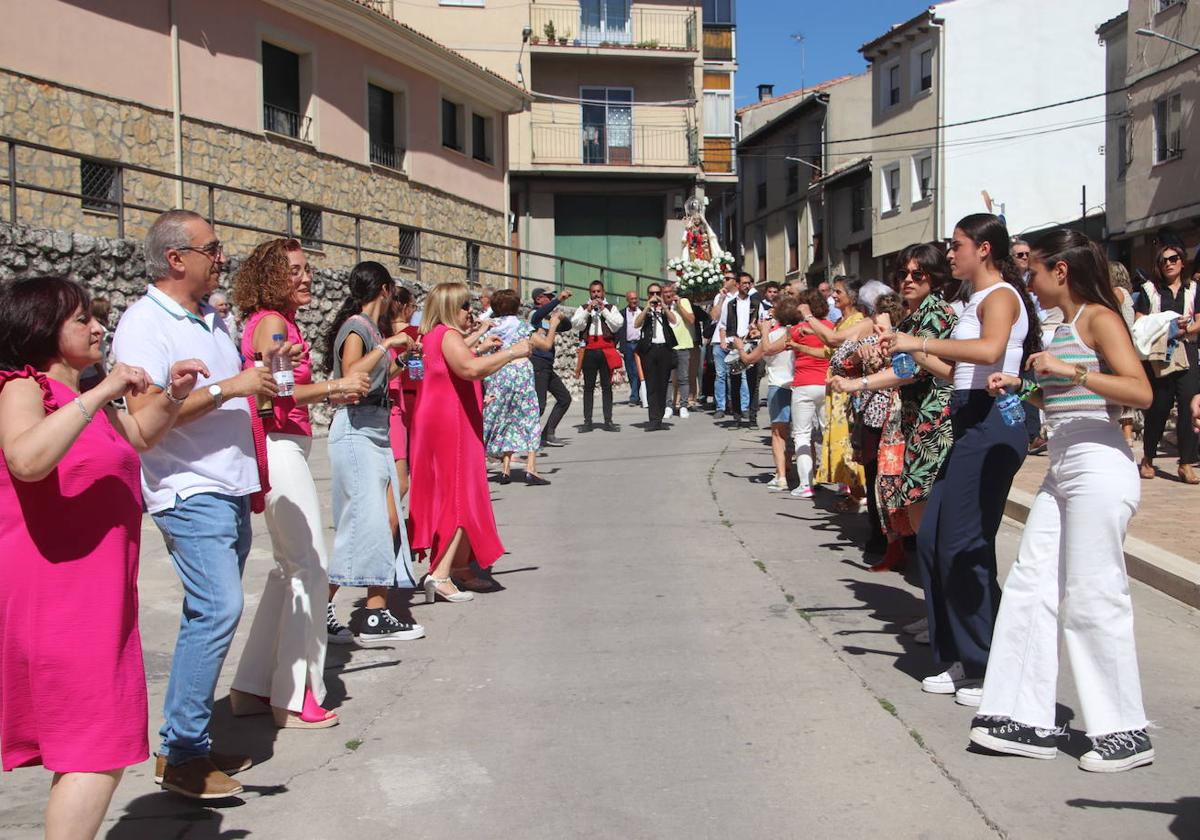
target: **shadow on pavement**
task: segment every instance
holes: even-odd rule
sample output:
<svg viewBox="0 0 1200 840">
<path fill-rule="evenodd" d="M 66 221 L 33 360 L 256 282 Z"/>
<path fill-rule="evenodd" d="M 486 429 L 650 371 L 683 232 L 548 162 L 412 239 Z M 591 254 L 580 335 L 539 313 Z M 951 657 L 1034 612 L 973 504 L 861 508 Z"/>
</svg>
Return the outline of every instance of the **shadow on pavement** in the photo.
<svg viewBox="0 0 1200 840">
<path fill-rule="evenodd" d="M 129 802 L 121 819 L 105 834 L 106 840 L 143 840 L 147 838 L 186 837 L 196 840 L 238 840 L 249 836 L 252 832 L 242 829 L 222 831 L 221 826 L 223 820 L 222 809 L 239 807 L 247 803 L 243 797 L 234 797 L 202 803 L 182 798 L 170 793 L 160 791 L 139 797 Z M 257 798 L 273 796 L 287 792 L 286 786 L 247 786 L 245 792 Z"/>
<path fill-rule="evenodd" d="M 1092 808 L 1099 809 L 1134 810 L 1171 815 L 1175 817 L 1168 828 L 1174 837 L 1190 840 L 1200 836 L 1200 797 L 1183 797 L 1172 802 L 1143 802 L 1111 800 L 1112 801 L 1079 798 L 1067 800 L 1065 804 L 1071 807 L 1085 809 Z"/>
</svg>

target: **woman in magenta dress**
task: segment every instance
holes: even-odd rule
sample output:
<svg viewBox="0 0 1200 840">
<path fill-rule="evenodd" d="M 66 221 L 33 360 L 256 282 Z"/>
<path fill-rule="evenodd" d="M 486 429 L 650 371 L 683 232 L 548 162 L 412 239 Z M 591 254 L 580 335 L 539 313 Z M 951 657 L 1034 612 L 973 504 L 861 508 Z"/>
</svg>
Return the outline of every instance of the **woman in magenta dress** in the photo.
<svg viewBox="0 0 1200 840">
<path fill-rule="evenodd" d="M 89 392 L 78 393 L 80 371 L 100 361 L 103 330 L 90 313 L 88 294 L 74 282 L 59 278 L 35 278 L 11 282 L 0 291 L 0 558 L 0 752 L 4 771 L 41 764 L 54 773 L 45 819 L 46 837 L 93 838 L 125 767 L 148 759 L 147 694 L 138 626 L 137 574 L 143 502 L 137 451 L 149 448 L 169 429 L 199 373 L 209 373 L 200 360 L 176 361 L 166 383 L 152 383 L 144 370 L 119 364 Z M 155 384 L 165 389 L 148 412 L 136 419 L 110 406 L 114 399 L 142 393 Z M 86 617 L 86 632 L 80 632 L 79 617 Z"/>
<path fill-rule="evenodd" d="M 414 551 L 428 551 L 431 568 L 424 585 L 427 603 L 439 598 L 454 602 L 471 600 L 472 593 L 460 591 L 451 579 L 452 574 L 465 572 L 472 558 L 480 569 L 489 569 L 504 552 L 496 527 L 485 470 L 481 380 L 510 362 L 529 357 L 531 350 L 528 340 L 518 342 L 499 352 L 487 353 L 498 348 L 499 339 L 488 339 L 477 356 L 464 337 L 470 321 L 470 293 L 465 283 L 443 283 L 434 287 L 425 301 L 422 327 L 425 374 L 418 396 L 410 439 L 411 487 L 410 495 L 411 545 Z"/>
</svg>

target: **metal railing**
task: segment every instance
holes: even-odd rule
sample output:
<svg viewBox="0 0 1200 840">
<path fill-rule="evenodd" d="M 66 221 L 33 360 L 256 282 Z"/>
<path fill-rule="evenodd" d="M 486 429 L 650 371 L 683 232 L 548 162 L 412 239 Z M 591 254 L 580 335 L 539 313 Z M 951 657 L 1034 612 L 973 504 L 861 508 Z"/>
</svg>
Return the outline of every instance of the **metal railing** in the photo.
<svg viewBox="0 0 1200 840">
<path fill-rule="evenodd" d="M 532 4 L 530 11 L 531 40 L 533 44 L 565 46 L 694 51 L 698 50 L 696 14 L 693 10 L 647 9 L 634 6 L 625 15 L 608 13 L 606 3 L 600 2 L 597 7 L 586 8 L 581 4 Z"/>
<path fill-rule="evenodd" d="M 424 281 L 423 272 L 431 267 L 456 272 L 459 279 L 478 284 L 519 286 L 523 293 L 537 286 L 585 291 L 589 281 L 599 278 L 614 297 L 629 289 L 644 295 L 646 285 L 666 278 L 665 259 L 662 273 L 654 275 L 468 237 L 460 234 L 413 225 L 402 219 L 378 217 L 113 160 L 0 135 L 6 171 L 0 174 L 0 207 L 7 207 L 7 221 L 13 225 L 32 224 L 61 228 L 70 206 L 75 207 L 78 220 L 67 225 L 72 230 L 88 225 L 88 232 L 127 239 L 131 226 L 142 236 L 154 217 L 171 208 L 168 202 L 153 204 L 137 196 L 179 183 L 185 188 L 184 206 L 201 214 L 217 229 L 274 237 L 305 238 L 305 245 L 335 261 L 342 252 L 356 263 L 368 257 L 389 259 L 418 282 Z M 86 208 L 97 197 L 86 194 L 80 181 L 74 190 L 53 185 L 63 181 L 65 170 L 81 168 L 81 161 L 113 171 L 113 185 L 100 214 Z M 239 221 L 219 211 L 254 204 L 255 218 L 264 217 L 262 224 Z M 21 199 L 22 195 L 52 197 L 69 201 L 51 211 Z M 25 171 L 45 182 L 22 179 Z M 37 160 L 21 162 L 19 152 Z M 164 195 L 172 190 L 157 190 Z"/>
<path fill-rule="evenodd" d="M 678 167 L 699 165 L 695 129 L 688 127 L 659 127 L 655 126 L 552 123 L 533 123 L 532 162 L 538 164 L 593 165 L 635 167 Z"/>
<path fill-rule="evenodd" d="M 288 136 L 306 142 L 310 141 L 311 118 L 272 104 L 264 103 L 263 124 L 264 130 L 277 134 Z"/>
<path fill-rule="evenodd" d="M 402 168 L 405 149 L 393 144 L 371 140 L 369 154 L 372 163 L 398 170 Z"/>
</svg>

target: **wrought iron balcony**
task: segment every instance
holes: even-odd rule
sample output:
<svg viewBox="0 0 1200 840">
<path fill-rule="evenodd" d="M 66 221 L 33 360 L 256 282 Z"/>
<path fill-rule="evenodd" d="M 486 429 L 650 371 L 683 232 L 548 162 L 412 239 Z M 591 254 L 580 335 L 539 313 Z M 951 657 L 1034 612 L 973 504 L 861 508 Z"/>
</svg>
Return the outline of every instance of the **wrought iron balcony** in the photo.
<svg viewBox="0 0 1200 840">
<path fill-rule="evenodd" d="M 370 144 L 370 162 L 376 164 L 394 169 L 402 169 L 405 149 L 396 145 L 371 139 Z"/>
<path fill-rule="evenodd" d="M 532 45 L 598 48 L 616 48 L 653 51 L 698 51 L 697 18 L 694 10 L 681 10 L 632 7 L 614 13 L 606 2 L 584 2 L 576 4 L 537 4 L 531 6 Z"/>
<path fill-rule="evenodd" d="M 263 124 L 264 130 L 274 133 L 291 137 L 307 142 L 311 142 L 310 134 L 311 118 L 269 103 L 264 103 Z"/>
</svg>

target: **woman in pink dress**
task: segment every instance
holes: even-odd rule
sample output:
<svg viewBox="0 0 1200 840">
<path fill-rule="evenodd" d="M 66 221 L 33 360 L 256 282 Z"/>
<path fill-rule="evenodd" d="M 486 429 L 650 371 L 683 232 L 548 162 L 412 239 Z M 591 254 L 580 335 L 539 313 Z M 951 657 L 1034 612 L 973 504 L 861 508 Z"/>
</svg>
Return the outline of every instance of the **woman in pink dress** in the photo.
<svg viewBox="0 0 1200 840">
<path fill-rule="evenodd" d="M 154 383 L 143 369 L 119 364 L 89 392 L 78 393 L 80 371 L 101 361 L 102 328 L 90 313 L 88 294 L 76 283 L 60 278 L 36 278 L 10 282 L 0 292 L 0 548 L 0 754 L 4 771 L 41 764 L 54 773 L 45 818 L 45 836 L 56 838 L 93 838 L 125 767 L 148 759 L 147 694 L 138 626 L 137 573 L 143 501 L 137 451 L 149 448 L 165 434 L 205 365 L 194 359 L 174 363 L 166 383 Z M 156 384 L 165 391 L 138 419 L 111 406 L 112 400 L 143 393 Z M 86 616 L 87 632 L 79 633 L 79 616 Z"/>
<path fill-rule="evenodd" d="M 442 283 L 434 287 L 425 301 L 422 327 L 425 377 L 418 395 L 410 440 L 411 486 L 410 496 L 411 544 L 414 551 L 429 551 L 430 571 L 424 582 L 427 603 L 439 598 L 454 602 L 472 600 L 472 592 L 461 592 L 451 580 L 452 573 L 465 571 L 472 558 L 480 569 L 489 569 L 504 552 L 496 527 L 485 470 L 481 380 L 510 362 L 530 357 L 531 347 L 527 340 L 520 341 L 501 351 L 488 354 L 499 346 L 499 339 L 488 339 L 482 347 L 483 356 L 472 351 L 464 336 L 470 322 L 470 293 L 465 283 Z"/>
</svg>

